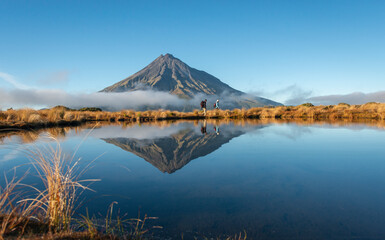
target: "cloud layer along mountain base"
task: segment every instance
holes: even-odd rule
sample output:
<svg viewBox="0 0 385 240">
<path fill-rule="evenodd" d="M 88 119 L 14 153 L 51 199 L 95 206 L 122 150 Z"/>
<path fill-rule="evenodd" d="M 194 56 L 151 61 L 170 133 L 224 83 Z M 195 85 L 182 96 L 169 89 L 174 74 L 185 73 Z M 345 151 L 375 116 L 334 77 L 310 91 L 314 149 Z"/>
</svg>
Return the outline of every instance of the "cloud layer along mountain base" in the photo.
<svg viewBox="0 0 385 240">
<path fill-rule="evenodd" d="M 198 94 L 192 99 L 182 99 L 167 92 L 149 90 L 143 91 L 140 90 L 131 92 L 115 93 L 97 92 L 99 93 L 90 93 L 70 94 L 62 90 L 32 89 L 0 89 L 0 108 L 3 109 L 11 107 L 16 108 L 23 108 L 27 107 L 38 108 L 47 108 L 61 105 L 76 109 L 84 107 L 99 107 L 105 110 L 117 111 L 124 109 L 133 109 L 138 110 L 157 109 L 164 108 L 162 109 L 182 110 L 189 111 L 200 108 L 200 102 L 204 99 L 208 100 L 207 109 L 212 109 L 216 100 L 219 99 L 221 108 L 232 108 L 236 107 L 236 103 L 240 100 L 247 97 L 247 95 L 243 97 L 233 95 L 225 93 L 220 96 Z"/>
</svg>

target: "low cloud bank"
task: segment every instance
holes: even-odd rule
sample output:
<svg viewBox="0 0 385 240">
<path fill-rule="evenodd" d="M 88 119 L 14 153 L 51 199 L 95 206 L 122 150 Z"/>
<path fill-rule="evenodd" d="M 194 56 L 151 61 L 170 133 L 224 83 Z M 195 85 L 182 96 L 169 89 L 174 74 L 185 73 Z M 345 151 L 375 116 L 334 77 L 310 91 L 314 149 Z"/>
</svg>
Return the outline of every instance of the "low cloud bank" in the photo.
<svg viewBox="0 0 385 240">
<path fill-rule="evenodd" d="M 377 91 L 379 92 L 366 93 L 360 92 L 356 92 L 348 94 L 340 94 L 328 95 L 316 96 L 305 98 L 290 99 L 285 102 L 288 105 L 297 105 L 308 102 L 317 105 L 335 105 L 341 103 L 347 103 L 353 105 L 364 104 L 370 102 L 385 102 L 385 91 Z"/>
<path fill-rule="evenodd" d="M 314 92 L 310 90 L 306 90 L 294 84 L 283 88 L 273 92 L 260 91 L 258 94 L 270 98 L 286 99 L 282 101 L 287 105 L 298 105 L 309 102 L 315 105 L 333 105 L 341 103 L 356 104 L 364 104 L 368 102 L 385 102 L 385 91 L 379 91 L 370 93 L 356 92 L 351 93 L 347 94 L 342 94 L 324 95 L 314 96 Z"/>
<path fill-rule="evenodd" d="M 208 109 L 213 109 L 213 105 L 218 98 L 220 101 L 220 109 L 226 109 L 239 108 L 239 102 L 245 100 L 255 97 L 251 95 L 246 95 L 242 96 L 225 93 L 220 96 L 199 94 L 192 99 L 182 99 L 167 92 L 161 92 L 152 90 L 117 93 L 107 93 L 103 92 L 93 93 L 89 93 L 71 94 L 61 90 L 17 89 L 8 90 L 6 89 L 0 89 L 0 108 L 3 109 L 11 107 L 16 108 L 23 108 L 27 107 L 38 108 L 53 107 L 59 105 L 63 105 L 71 108 L 94 107 L 99 107 L 105 110 L 116 111 L 124 109 L 146 110 L 149 109 L 167 109 L 185 111 L 190 111 L 200 108 L 200 102 L 205 99 L 208 100 L 207 105 Z M 310 92 L 301 91 L 297 91 L 297 94 L 293 94 L 291 98 L 284 103 L 287 105 L 298 105 L 307 102 L 313 103 L 315 105 L 328 105 L 341 103 L 356 104 L 363 104 L 369 102 L 385 102 L 385 91 L 381 91 L 370 93 L 357 92 L 343 95 L 331 95 L 307 97 Z"/>
<path fill-rule="evenodd" d="M 352 93 L 343 95 L 333 95 L 317 96 L 306 99 L 307 102 L 311 102 L 316 105 L 326 105 L 342 103 L 355 104 L 364 104 L 368 102 L 385 102 L 385 91 L 380 91 L 376 92 L 368 93 L 356 92 Z"/>
<path fill-rule="evenodd" d="M 219 99 L 221 108 L 230 108 L 239 107 L 237 105 L 240 100 L 249 98 L 251 96 L 237 96 L 224 93 L 220 96 L 198 94 L 192 99 L 182 99 L 167 92 L 163 92 L 150 90 L 140 90 L 131 92 L 113 93 L 100 92 L 96 93 L 90 93 L 70 94 L 61 90 L 33 89 L 0 89 L 0 108 L 4 109 L 9 107 L 20 108 L 30 107 L 35 108 L 53 107 L 59 105 L 63 105 L 71 108 L 94 107 L 99 107 L 105 110 L 117 111 L 124 109 L 146 110 L 147 109 L 172 109 L 189 111 L 200 108 L 200 102 L 204 99 L 208 99 L 207 108 L 211 110 L 216 100 Z"/>
<path fill-rule="evenodd" d="M 43 107 L 52 107 L 58 105 L 63 105 L 71 108 L 92 107 L 99 107 L 112 110 L 117 110 L 130 108 L 134 109 L 148 105 L 158 106 L 161 108 L 169 105 L 180 106 L 184 103 L 179 98 L 170 94 L 164 92 L 146 91 L 138 91 L 127 93 L 110 93 L 70 94 L 60 90 L 48 90 L 26 89 L 18 89 L 8 90 L 0 89 L 0 108 L 9 107 L 13 106 L 18 107 L 34 107 L 38 106 Z"/>
</svg>

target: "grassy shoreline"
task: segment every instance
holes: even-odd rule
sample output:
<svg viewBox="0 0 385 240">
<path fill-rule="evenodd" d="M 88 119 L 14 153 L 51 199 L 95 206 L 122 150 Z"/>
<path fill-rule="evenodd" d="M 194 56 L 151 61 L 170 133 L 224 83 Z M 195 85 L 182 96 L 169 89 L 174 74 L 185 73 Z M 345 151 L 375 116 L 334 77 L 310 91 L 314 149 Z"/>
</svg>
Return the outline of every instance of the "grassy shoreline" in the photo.
<svg viewBox="0 0 385 240">
<path fill-rule="evenodd" d="M 237 109 L 233 110 L 210 110 L 205 118 L 200 112 L 187 113 L 167 111 L 154 111 L 136 112 L 132 111 L 110 112 L 91 112 L 75 111 L 57 108 L 37 111 L 29 109 L 0 111 L 0 124 L 4 127 L 0 136 L 0 141 L 17 129 L 24 129 L 19 126 L 31 129 L 60 126 L 62 131 L 53 128 L 48 130 L 51 135 L 57 138 L 65 135 L 66 128 L 76 127 L 83 124 L 90 127 L 100 121 L 106 124 L 119 125 L 127 125 L 140 123 L 164 125 L 169 123 L 164 120 L 197 120 L 206 118 L 208 122 L 232 122 L 236 124 L 244 124 L 250 122 L 261 124 L 295 122 L 299 124 L 329 123 L 344 124 L 359 122 L 368 122 L 384 129 L 385 111 L 385 104 L 369 103 L 368 104 L 351 106 L 344 104 L 332 106 L 317 106 L 303 105 L 292 107 L 258 108 L 246 110 Z M 45 189 L 41 190 L 45 195 L 41 198 L 32 202 L 44 204 L 55 202 L 54 206 L 48 204 L 47 213 L 37 215 L 34 213 L 39 206 L 33 207 L 27 212 L 23 210 L 24 205 L 19 207 L 13 197 L 15 187 L 19 187 L 19 183 L 10 181 L 10 185 L 0 188 L 0 193 L 7 193 L 0 198 L 5 205 L 0 206 L 0 222 L 1 230 L 0 239 L 113 239 L 152 239 L 151 236 L 143 236 L 142 232 L 136 230 L 132 233 L 126 229 L 122 234 L 113 233 L 122 226 L 115 227 L 108 216 L 105 217 L 111 221 L 103 229 L 97 228 L 97 223 L 92 217 L 72 218 L 74 214 L 71 209 L 72 205 L 68 207 L 56 207 L 56 201 L 51 201 L 51 196 L 64 195 L 60 192 L 45 194 Z M 67 166 L 61 159 L 62 154 L 55 154 L 44 157 L 37 157 L 34 162 L 42 166 L 37 169 L 66 169 L 61 167 L 56 167 L 56 162 L 61 166 Z M 62 216 L 63 208 L 71 210 L 66 219 L 81 221 L 83 228 L 74 230 L 69 223 L 61 219 L 53 221 L 51 216 Z M 70 175 L 65 171 L 55 172 L 50 170 L 40 176 L 50 176 L 50 172 L 56 173 L 48 179 L 58 179 L 60 180 L 49 185 L 55 186 L 63 182 L 64 176 Z M 34 142 L 42 130 L 35 131 L 23 131 L 23 141 Z M 217 239 L 239 240 L 246 239 L 246 233 Z M 75 180 L 63 186 L 54 189 L 72 189 L 79 181 Z M 40 164 L 56 157 L 59 158 L 52 162 Z M 63 202 L 68 203 L 65 198 Z M 47 185 L 47 189 L 52 189 Z M 35 153 L 39 153 L 38 149 Z"/>
<path fill-rule="evenodd" d="M 350 105 L 343 103 L 337 105 L 319 106 L 314 106 L 310 104 L 304 104 L 295 106 L 262 107 L 247 109 L 219 110 L 208 110 L 206 116 L 199 109 L 192 112 L 182 112 L 166 110 L 155 110 L 143 111 L 123 110 L 118 112 L 98 111 L 85 111 L 73 110 L 63 107 L 56 107 L 51 109 L 39 110 L 27 109 L 0 111 L 0 129 L 4 130 L 9 129 L 33 129 L 58 126 L 76 126 L 86 122 L 123 122 L 128 123 L 141 122 L 150 122 L 170 120 L 184 120 L 215 119 L 281 119 L 285 120 L 298 119 L 327 120 L 385 120 L 385 103 L 368 103 L 361 105 Z"/>
</svg>

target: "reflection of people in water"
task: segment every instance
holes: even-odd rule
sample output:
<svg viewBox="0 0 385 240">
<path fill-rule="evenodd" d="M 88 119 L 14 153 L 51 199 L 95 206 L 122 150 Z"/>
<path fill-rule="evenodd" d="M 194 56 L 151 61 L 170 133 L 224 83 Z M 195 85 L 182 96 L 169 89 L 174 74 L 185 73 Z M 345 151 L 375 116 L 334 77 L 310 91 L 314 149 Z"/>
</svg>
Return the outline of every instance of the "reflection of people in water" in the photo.
<svg viewBox="0 0 385 240">
<path fill-rule="evenodd" d="M 215 127 L 214 125 L 214 130 L 218 136 L 219 134 L 219 128 L 217 124 Z"/>
<path fill-rule="evenodd" d="M 201 127 L 201 133 L 203 134 L 207 134 L 207 130 L 206 132 L 207 127 L 207 123 L 206 118 L 203 122 L 203 125 Z"/>
</svg>

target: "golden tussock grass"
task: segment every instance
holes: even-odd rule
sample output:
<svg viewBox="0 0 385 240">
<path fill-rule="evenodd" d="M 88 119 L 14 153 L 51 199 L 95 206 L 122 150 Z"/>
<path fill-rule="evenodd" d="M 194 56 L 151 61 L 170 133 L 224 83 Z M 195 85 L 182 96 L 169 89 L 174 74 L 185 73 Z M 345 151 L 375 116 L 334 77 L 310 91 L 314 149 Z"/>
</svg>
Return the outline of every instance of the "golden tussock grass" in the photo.
<svg viewBox="0 0 385 240">
<path fill-rule="evenodd" d="M 343 103 L 337 105 L 319 106 L 314 106 L 311 104 L 305 104 L 294 106 L 260 107 L 248 109 L 238 109 L 226 110 L 218 109 L 208 110 L 206 115 L 203 115 L 203 111 L 196 109 L 191 112 L 183 112 L 159 109 L 161 110 L 136 111 L 130 110 L 124 110 L 116 112 L 100 111 L 96 112 L 92 111 L 76 111 L 65 108 L 55 108 L 43 110 L 38 110 L 27 109 L 0 111 L 0 128 L 22 128 L 20 129 L 43 127 L 54 126 L 77 125 L 86 122 L 100 121 L 107 122 L 123 122 L 128 123 L 158 121 L 168 120 L 191 119 L 244 119 L 248 118 L 263 119 L 267 118 L 274 119 L 301 119 L 330 120 L 347 119 L 351 120 L 366 119 L 385 120 L 385 103 L 368 103 L 361 105 L 351 105 Z"/>
<path fill-rule="evenodd" d="M 28 156 L 31 160 L 33 166 L 44 184 L 45 188 L 41 190 L 31 186 L 37 193 L 37 197 L 24 199 L 23 201 L 36 208 L 42 210 L 45 219 L 49 226 L 56 231 L 68 230 L 75 210 L 76 202 L 80 193 L 85 190 L 90 190 L 84 183 L 90 183 L 98 180 L 80 180 L 81 175 L 87 170 L 87 166 L 82 170 L 79 169 L 79 163 L 80 159 L 75 160 L 74 155 L 70 156 L 63 153 L 59 143 L 55 138 L 50 138 L 56 142 L 56 147 L 49 145 L 45 147 L 27 149 L 26 151 Z"/>
<path fill-rule="evenodd" d="M 7 178 L 5 178 L 5 186 L 0 188 L 0 218 L 1 222 L 0 229 L 0 239 L 3 239 L 5 235 L 13 234 L 16 231 L 23 231 L 23 224 L 29 215 L 27 210 L 25 210 L 24 206 L 18 205 L 16 203 L 19 198 L 21 194 L 20 192 L 16 191 L 16 189 L 19 185 L 22 179 L 22 178 L 16 180 L 16 177 L 13 177 L 9 182 Z"/>
</svg>

